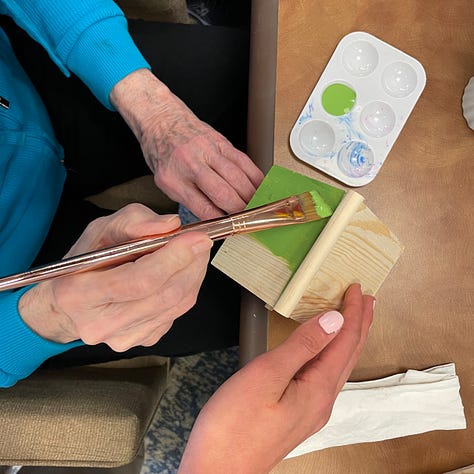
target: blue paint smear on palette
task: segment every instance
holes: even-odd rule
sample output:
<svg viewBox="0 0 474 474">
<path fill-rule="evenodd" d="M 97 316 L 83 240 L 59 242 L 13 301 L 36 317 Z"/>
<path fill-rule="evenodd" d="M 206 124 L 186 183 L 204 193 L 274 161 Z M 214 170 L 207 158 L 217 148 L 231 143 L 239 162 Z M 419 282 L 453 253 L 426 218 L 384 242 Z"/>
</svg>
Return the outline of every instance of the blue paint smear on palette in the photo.
<svg viewBox="0 0 474 474">
<path fill-rule="evenodd" d="M 313 114 L 314 110 L 313 102 L 311 100 L 308 105 L 306 109 L 301 115 L 298 120 L 298 124 L 301 125 L 307 121 L 313 118 Z"/>
<path fill-rule="evenodd" d="M 346 135 L 338 154 L 338 163 L 340 168 L 344 171 L 346 175 L 353 177 L 370 176 L 375 176 L 377 167 L 379 168 L 381 164 L 374 165 L 372 153 L 368 147 L 367 140 L 362 134 L 354 129 L 352 112 L 338 118 L 338 122 L 345 130 Z"/>
<path fill-rule="evenodd" d="M 353 122 L 353 117 L 352 113 L 348 113 L 348 114 L 341 116 L 337 118 L 339 124 L 345 128 L 346 136 L 345 144 L 349 141 L 353 141 L 355 139 L 365 141 L 365 139 L 362 134 L 354 129 Z"/>
<path fill-rule="evenodd" d="M 338 146 L 330 151 L 325 156 L 314 156 L 321 167 L 329 166 L 329 162 L 337 159 L 342 151 L 351 145 L 350 163 L 348 163 L 351 169 L 349 175 L 356 175 L 359 173 L 365 174 L 361 170 L 369 164 L 367 163 L 363 164 L 360 160 L 364 161 L 364 157 L 367 145 L 366 144 L 367 141 L 363 134 L 356 130 L 354 126 L 354 119 L 353 110 L 345 115 L 334 117 L 339 125 L 339 129 L 343 136 L 340 141 Z M 310 101 L 297 121 L 300 126 L 308 121 L 319 117 L 314 117 L 314 108 L 313 101 Z M 369 176 L 374 174 L 374 168 L 371 164 L 372 169 L 368 173 Z M 353 142 L 362 142 L 357 144 Z M 320 118 L 324 120 L 325 117 Z"/>
</svg>

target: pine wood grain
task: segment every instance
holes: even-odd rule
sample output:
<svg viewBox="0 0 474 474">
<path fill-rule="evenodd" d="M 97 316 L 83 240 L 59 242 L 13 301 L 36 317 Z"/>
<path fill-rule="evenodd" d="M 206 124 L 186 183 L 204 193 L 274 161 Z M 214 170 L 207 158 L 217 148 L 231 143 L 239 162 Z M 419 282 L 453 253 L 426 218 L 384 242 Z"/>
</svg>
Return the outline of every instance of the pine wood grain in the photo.
<svg viewBox="0 0 474 474">
<path fill-rule="evenodd" d="M 276 256 L 268 249 L 250 235 L 237 235 L 226 239 L 212 261 L 212 264 L 265 302 L 273 305 L 277 302 L 281 292 L 291 277 L 292 273 L 286 261 Z"/>
<path fill-rule="evenodd" d="M 345 195 L 335 210 L 333 214 L 302 262 L 295 273 L 284 288 L 278 300 L 272 309 L 284 316 L 293 318 L 296 311 L 300 314 L 298 310 L 300 301 L 306 294 L 308 288 L 319 271 L 325 261 L 332 253 L 334 246 L 345 231 L 346 227 L 353 218 L 363 200 L 361 195 L 352 191 L 348 191 Z M 338 280 L 337 271 L 335 267 L 336 272 L 331 273 L 332 280 Z M 332 309 L 334 306 L 332 301 L 327 301 L 328 304 L 327 309 Z M 338 287 L 343 287 L 345 282 L 341 281 Z M 339 301 L 342 294 L 335 296 Z M 340 291 L 344 292 L 345 288 Z M 317 297 L 320 295 L 313 295 Z"/>
<path fill-rule="evenodd" d="M 401 255 L 403 249 L 402 245 L 389 229 L 363 204 L 356 212 L 332 247 L 326 259 L 321 263 L 297 304 L 288 316 L 293 319 L 302 322 L 321 312 L 331 309 L 341 309 L 343 294 L 351 283 L 361 283 L 364 293 L 375 295 L 380 288 Z M 280 300 L 274 308 L 276 312 L 283 314 Z M 317 252 L 318 243 L 313 248 Z"/>
</svg>

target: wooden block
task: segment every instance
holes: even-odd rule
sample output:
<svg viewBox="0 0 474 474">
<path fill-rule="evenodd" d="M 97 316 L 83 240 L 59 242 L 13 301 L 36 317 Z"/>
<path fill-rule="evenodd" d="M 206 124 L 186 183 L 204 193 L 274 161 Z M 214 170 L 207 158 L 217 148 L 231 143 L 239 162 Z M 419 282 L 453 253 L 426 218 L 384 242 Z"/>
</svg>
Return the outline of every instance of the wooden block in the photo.
<svg viewBox="0 0 474 474">
<path fill-rule="evenodd" d="M 212 261 L 212 264 L 265 302 L 269 308 L 284 316 L 301 322 L 321 311 L 340 308 L 344 293 L 350 284 L 356 282 L 360 282 L 365 293 L 375 295 L 402 253 L 402 245 L 389 229 L 377 218 L 363 202 L 363 196 L 353 191 L 348 191 L 339 203 L 330 219 L 318 235 L 307 237 L 314 239 L 307 254 L 294 272 L 291 263 L 273 253 L 253 234 L 231 237 L 226 240 Z"/>
<path fill-rule="evenodd" d="M 273 308 L 276 312 L 301 322 L 320 312 L 330 309 L 340 309 L 344 292 L 351 283 L 361 283 L 364 293 L 375 295 L 402 253 L 403 247 L 393 234 L 363 203 L 356 211 L 319 266 L 315 265 L 312 269 L 313 276 L 305 287 L 301 297 L 297 302 L 286 296 L 290 288 L 298 285 L 298 271 L 291 280 Z M 322 233 L 311 250 L 317 256 L 322 253 L 320 240 L 323 235 Z"/>
<path fill-rule="evenodd" d="M 273 306 L 277 303 L 282 291 L 291 278 L 292 273 L 286 261 L 277 257 L 267 248 L 249 234 L 245 235 L 238 235 L 227 238 L 212 261 L 212 264 L 265 302 Z"/>
<path fill-rule="evenodd" d="M 363 201 L 363 197 L 359 194 L 349 190 L 346 194 L 335 210 L 329 221 L 315 241 L 295 273 L 285 286 L 278 300 L 272 309 L 286 317 L 290 317 L 299 305 L 300 300 L 306 295 L 307 291 L 315 277 L 319 274 L 319 269 L 331 254 L 335 244 L 340 238 Z M 313 298 L 312 301 L 320 304 L 320 300 Z"/>
</svg>

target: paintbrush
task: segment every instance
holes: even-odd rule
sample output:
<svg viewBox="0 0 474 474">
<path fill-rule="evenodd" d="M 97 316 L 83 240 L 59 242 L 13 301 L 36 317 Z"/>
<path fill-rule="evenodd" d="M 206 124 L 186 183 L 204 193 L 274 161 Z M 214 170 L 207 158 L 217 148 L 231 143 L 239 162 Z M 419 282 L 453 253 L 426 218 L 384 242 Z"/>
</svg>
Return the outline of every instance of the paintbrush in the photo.
<svg viewBox="0 0 474 474">
<path fill-rule="evenodd" d="M 276 227 L 303 223 L 322 219 L 331 215 L 332 211 L 316 191 L 310 191 L 298 195 L 292 196 L 248 210 L 218 218 L 185 225 L 169 233 L 148 236 L 102 249 L 89 252 L 37 267 L 24 272 L 0 278 L 0 291 L 10 290 L 69 274 L 111 266 L 135 260 L 162 247 L 174 237 L 193 231 L 205 232 L 213 240 L 220 240 L 235 234 L 244 234 Z"/>
</svg>

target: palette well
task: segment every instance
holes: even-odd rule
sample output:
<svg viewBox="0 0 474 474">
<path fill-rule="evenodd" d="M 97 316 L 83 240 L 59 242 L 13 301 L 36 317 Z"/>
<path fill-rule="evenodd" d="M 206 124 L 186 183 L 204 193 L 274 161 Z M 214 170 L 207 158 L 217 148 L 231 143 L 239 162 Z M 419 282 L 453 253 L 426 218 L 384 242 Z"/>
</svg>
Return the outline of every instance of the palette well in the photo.
<svg viewBox="0 0 474 474">
<path fill-rule="evenodd" d="M 290 146 L 297 157 L 314 167 L 350 186 L 362 186 L 372 181 L 379 171 L 423 90 L 426 82 L 426 76 L 423 66 L 414 58 L 368 33 L 354 32 L 347 35 L 340 41 L 295 123 L 290 134 Z"/>
</svg>

